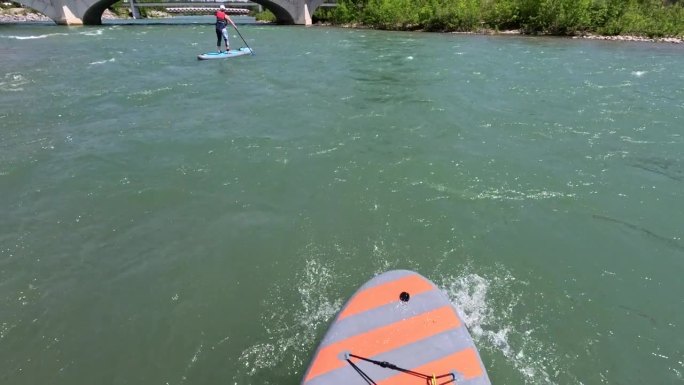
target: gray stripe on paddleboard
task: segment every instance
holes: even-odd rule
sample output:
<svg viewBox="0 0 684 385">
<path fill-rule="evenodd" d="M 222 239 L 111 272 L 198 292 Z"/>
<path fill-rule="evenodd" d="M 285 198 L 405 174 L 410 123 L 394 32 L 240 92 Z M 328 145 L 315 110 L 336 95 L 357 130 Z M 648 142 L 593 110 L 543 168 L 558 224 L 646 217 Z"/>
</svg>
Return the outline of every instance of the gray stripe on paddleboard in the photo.
<svg viewBox="0 0 684 385">
<path fill-rule="evenodd" d="M 456 314 L 456 310 L 451 303 L 446 300 L 444 294 L 440 291 L 436 289 L 412 296 L 410 300 L 406 303 L 398 301 L 391 303 L 335 321 L 319 346 L 324 347 L 333 343 L 385 326 L 449 305 Z"/>
<path fill-rule="evenodd" d="M 369 358 L 380 361 L 386 361 L 405 369 L 411 369 L 416 368 L 468 348 L 472 349 L 478 353 L 466 328 L 462 326 L 387 352 Z M 344 366 L 314 378 L 305 384 L 312 385 L 353 384 L 356 379 L 361 380 L 361 376 L 345 361 Z M 377 383 L 400 373 L 394 370 L 383 368 L 377 365 L 356 359 L 351 360 Z M 479 359 L 483 376 L 466 382 L 461 381 L 457 384 L 490 385 L 485 369 Z M 447 373 L 434 373 L 438 375 Z M 344 361 L 342 355 L 340 359 Z"/>
</svg>

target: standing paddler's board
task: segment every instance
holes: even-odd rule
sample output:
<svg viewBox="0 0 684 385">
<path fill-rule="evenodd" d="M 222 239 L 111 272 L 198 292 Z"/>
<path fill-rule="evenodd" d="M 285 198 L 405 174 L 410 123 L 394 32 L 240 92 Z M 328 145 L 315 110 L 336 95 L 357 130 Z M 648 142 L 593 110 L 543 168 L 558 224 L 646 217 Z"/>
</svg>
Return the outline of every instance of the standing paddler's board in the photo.
<svg viewBox="0 0 684 385">
<path fill-rule="evenodd" d="M 396 269 L 377 276 L 362 286 L 345 305 L 329 328 L 318 348 L 306 372 L 302 385 L 353 385 L 357 384 L 404 385 L 446 384 L 491 385 L 482 361 L 469 333 L 447 296 L 429 280 L 414 272 Z"/>
<path fill-rule="evenodd" d="M 224 59 L 250 54 L 252 54 L 252 50 L 246 47 L 242 47 L 236 50 L 224 51 L 220 53 L 216 52 L 211 52 L 198 55 L 198 60 Z"/>
</svg>

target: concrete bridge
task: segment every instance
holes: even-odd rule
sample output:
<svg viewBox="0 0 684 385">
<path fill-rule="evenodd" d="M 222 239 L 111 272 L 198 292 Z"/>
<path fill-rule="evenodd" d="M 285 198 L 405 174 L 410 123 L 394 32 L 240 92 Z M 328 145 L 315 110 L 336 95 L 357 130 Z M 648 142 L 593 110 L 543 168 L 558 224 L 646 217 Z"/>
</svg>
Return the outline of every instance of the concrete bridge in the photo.
<svg viewBox="0 0 684 385">
<path fill-rule="evenodd" d="M 12 0 L 26 7 L 31 8 L 45 15 L 58 24 L 63 25 L 98 25 L 102 24 L 101 16 L 106 9 L 119 0 Z M 282 24 L 290 24 L 311 25 L 311 14 L 326 0 L 249 0 L 256 3 L 271 11 L 276 17 L 276 22 Z M 224 2 L 196 2 L 205 6 L 212 4 L 217 8 Z M 173 6 L 174 2 L 170 1 L 164 5 Z"/>
</svg>

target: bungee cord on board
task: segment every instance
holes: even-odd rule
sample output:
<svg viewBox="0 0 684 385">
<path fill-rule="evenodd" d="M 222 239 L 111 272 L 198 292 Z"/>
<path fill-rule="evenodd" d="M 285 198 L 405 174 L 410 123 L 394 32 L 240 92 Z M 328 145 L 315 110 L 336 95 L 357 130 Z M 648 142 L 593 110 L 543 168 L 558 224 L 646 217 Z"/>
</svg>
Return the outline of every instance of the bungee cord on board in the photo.
<svg viewBox="0 0 684 385">
<path fill-rule="evenodd" d="M 451 383 L 456 383 L 456 377 L 454 373 L 443 374 L 438 376 L 434 375 L 428 375 L 399 367 L 386 361 L 379 361 L 355 355 L 350 353 L 345 353 L 345 359 L 356 372 L 370 385 L 377 385 L 376 382 L 351 360 L 351 358 L 355 358 L 361 360 L 372 363 L 381 367 L 397 371 L 424 379 L 426 385 L 445 385 Z M 438 380 L 447 377 L 451 377 L 451 379 L 440 383 Z"/>
</svg>

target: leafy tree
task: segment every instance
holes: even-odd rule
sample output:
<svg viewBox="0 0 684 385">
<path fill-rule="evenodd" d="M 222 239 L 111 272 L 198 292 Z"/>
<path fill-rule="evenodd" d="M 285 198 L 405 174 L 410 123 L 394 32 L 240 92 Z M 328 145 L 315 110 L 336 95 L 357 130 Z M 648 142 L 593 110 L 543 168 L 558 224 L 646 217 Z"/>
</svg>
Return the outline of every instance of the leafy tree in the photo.
<svg viewBox="0 0 684 385">
<path fill-rule="evenodd" d="M 640 34 L 652 36 L 684 35 L 684 0 L 338 0 L 338 7 L 327 16 L 334 23 L 361 23 L 372 27 L 384 29 L 424 29 L 430 31 L 476 31 L 484 27 L 495 29 L 520 29 L 525 33 L 543 33 L 559 35 L 571 35 L 593 32 L 610 35 L 625 34 Z"/>
</svg>

